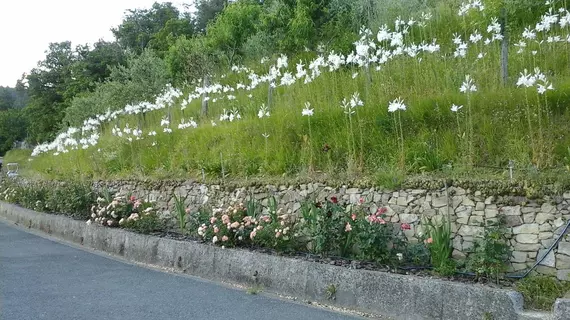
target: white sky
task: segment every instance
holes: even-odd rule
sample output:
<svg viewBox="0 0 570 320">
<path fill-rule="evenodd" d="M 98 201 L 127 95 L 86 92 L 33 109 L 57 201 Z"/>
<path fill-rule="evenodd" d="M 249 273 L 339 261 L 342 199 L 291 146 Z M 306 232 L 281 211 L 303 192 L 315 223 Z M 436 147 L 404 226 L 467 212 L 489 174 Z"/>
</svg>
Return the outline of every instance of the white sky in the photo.
<svg viewBox="0 0 570 320">
<path fill-rule="evenodd" d="M 13 87 L 24 72 L 28 72 L 37 65 L 38 61 L 42 60 L 50 42 L 71 41 L 73 46 L 81 44 L 93 43 L 100 39 L 114 40 L 110 29 L 120 24 L 126 9 L 150 8 L 154 2 L 168 2 L 160 0 L 100 0 L 96 1 L 80 0 L 0 0 L 0 40 L 2 44 L 0 48 L 0 86 L 9 86 Z M 193 0 L 180 1 L 170 0 L 181 9 L 181 3 L 188 3 Z"/>
</svg>

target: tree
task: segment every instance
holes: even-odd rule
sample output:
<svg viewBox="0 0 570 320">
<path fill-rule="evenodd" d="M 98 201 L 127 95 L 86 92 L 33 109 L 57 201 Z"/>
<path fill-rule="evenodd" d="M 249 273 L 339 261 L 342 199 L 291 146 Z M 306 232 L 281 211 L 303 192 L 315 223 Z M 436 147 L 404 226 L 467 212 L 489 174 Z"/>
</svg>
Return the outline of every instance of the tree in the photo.
<svg viewBox="0 0 570 320">
<path fill-rule="evenodd" d="M 257 25 L 258 25 L 261 12 L 261 7 L 257 2 L 244 0 L 233 3 L 229 5 L 220 13 L 216 19 L 208 25 L 206 34 L 208 43 L 211 47 L 220 50 L 225 56 L 229 67 L 234 63 L 235 59 L 243 54 L 243 46 L 251 35 L 255 34 Z"/>
<path fill-rule="evenodd" d="M 26 132 L 27 126 L 25 118 L 23 115 L 22 110 L 18 109 L 12 109 L 5 111 L 0 111 L 0 156 L 4 155 L 8 150 L 10 150 L 15 142 L 23 140 L 26 136 Z"/>
<path fill-rule="evenodd" d="M 63 42 L 59 43 L 51 43 L 46 53 L 46 58 L 38 63 L 38 67 L 33 69 L 26 77 L 27 83 L 27 89 L 31 100 L 25 110 L 30 126 L 29 130 L 31 142 L 41 142 L 53 139 L 58 129 L 65 110 L 69 106 L 70 96 L 74 91 L 69 89 L 69 84 L 74 78 L 72 71 L 72 66 L 77 60 L 77 56 L 75 52 L 72 48 L 70 42 Z"/>
<path fill-rule="evenodd" d="M 77 63 L 74 66 L 77 71 L 81 71 L 81 76 L 87 78 L 92 84 L 105 81 L 110 76 L 112 67 L 125 64 L 127 59 L 124 51 L 117 42 L 109 42 L 102 40 L 100 40 L 93 44 L 93 48 L 85 53 L 83 59 Z"/>
<path fill-rule="evenodd" d="M 13 108 L 15 102 L 14 89 L 8 87 L 4 87 L 0 86 L 0 111 L 7 110 Z"/>
<path fill-rule="evenodd" d="M 196 29 L 199 32 L 204 32 L 209 23 L 214 20 L 219 13 L 228 5 L 229 1 L 227 0 L 198 0 L 196 7 L 197 11 L 195 15 L 195 19 Z"/>
<path fill-rule="evenodd" d="M 288 31 L 290 21 L 292 19 L 295 7 L 293 3 L 288 3 L 283 0 L 272 0 L 264 2 L 263 11 L 260 20 L 260 24 L 255 38 L 261 39 L 266 38 L 268 43 L 265 44 L 266 49 L 276 51 L 285 52 L 283 43 Z"/>
<path fill-rule="evenodd" d="M 284 43 L 288 52 L 301 50 L 310 46 L 310 44 L 315 37 L 315 24 L 311 16 L 313 9 L 313 5 L 303 3 L 303 1 L 298 1 L 297 5 L 295 9 L 293 18 L 289 24 L 289 28 L 286 39 Z"/>
<path fill-rule="evenodd" d="M 75 97 L 71 103 L 70 107 L 65 110 L 65 117 L 63 120 L 64 126 L 80 126 L 84 120 L 96 115 L 104 113 L 109 109 L 114 110 L 118 110 L 123 108 L 128 104 L 133 104 L 145 101 L 153 101 L 157 94 L 164 90 L 166 84 L 170 82 L 170 78 L 167 67 L 164 61 L 156 56 L 152 50 L 148 49 L 138 56 L 133 54 L 128 57 L 125 65 L 120 65 L 111 68 L 111 74 L 105 83 L 98 83 L 93 92 L 86 92 Z"/>
<path fill-rule="evenodd" d="M 215 62 L 214 55 L 211 48 L 207 47 L 206 42 L 203 36 L 198 36 L 190 39 L 185 37 L 181 37 L 177 39 L 173 46 L 171 46 L 168 53 L 165 58 L 165 61 L 176 85 L 178 85 L 200 79 L 212 72 Z"/>
<path fill-rule="evenodd" d="M 158 55 L 163 58 L 169 50 L 169 49 L 176 41 L 179 37 L 191 37 L 195 32 L 194 22 L 189 15 L 185 15 L 183 18 L 171 19 L 166 24 L 160 31 L 153 35 L 149 45 L 152 49 L 156 51 Z"/>
<path fill-rule="evenodd" d="M 129 10 L 127 15 L 119 26 L 111 30 L 118 42 L 123 48 L 127 48 L 132 50 L 138 54 L 142 53 L 144 49 L 148 47 L 152 39 L 166 26 L 168 21 L 180 19 L 180 11 L 169 2 L 163 3 L 159 3 L 155 2 L 151 9 L 141 9 Z"/>
</svg>

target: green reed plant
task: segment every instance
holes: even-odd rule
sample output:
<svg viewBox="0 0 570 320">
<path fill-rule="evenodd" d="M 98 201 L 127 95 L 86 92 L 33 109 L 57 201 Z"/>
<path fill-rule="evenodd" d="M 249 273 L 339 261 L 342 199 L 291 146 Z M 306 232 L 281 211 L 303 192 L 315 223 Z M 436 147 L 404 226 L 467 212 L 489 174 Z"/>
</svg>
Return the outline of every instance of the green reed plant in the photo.
<svg viewBox="0 0 570 320">
<path fill-rule="evenodd" d="M 452 275 L 455 271 L 451 257 L 453 250 L 451 238 L 451 223 L 449 217 L 442 216 L 442 219 L 437 223 L 435 219 L 429 220 L 425 219 L 422 224 L 429 236 L 425 241 L 427 243 L 431 256 L 431 262 L 435 271 L 444 275 Z"/>
<path fill-rule="evenodd" d="M 176 215 L 175 215 L 178 225 L 178 227 L 181 233 L 184 234 L 187 232 L 186 228 L 186 224 L 187 222 L 186 217 L 190 210 L 186 208 L 185 201 L 185 199 L 178 195 L 174 194 L 173 196 L 174 202 L 174 208 Z"/>
</svg>

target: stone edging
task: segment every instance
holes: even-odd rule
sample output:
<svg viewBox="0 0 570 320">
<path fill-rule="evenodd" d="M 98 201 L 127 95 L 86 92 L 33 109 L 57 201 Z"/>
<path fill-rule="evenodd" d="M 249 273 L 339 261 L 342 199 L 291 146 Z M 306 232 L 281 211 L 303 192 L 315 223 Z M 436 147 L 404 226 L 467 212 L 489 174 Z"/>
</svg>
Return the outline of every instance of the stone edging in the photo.
<svg viewBox="0 0 570 320">
<path fill-rule="evenodd" d="M 134 261 L 158 266 L 175 268 L 183 272 L 210 280 L 227 282 L 250 286 L 258 284 L 267 291 L 366 312 L 384 315 L 397 319 L 482 319 L 487 312 L 496 320 L 518 320 L 523 307 L 523 299 L 520 293 L 510 290 L 495 289 L 478 285 L 464 284 L 441 280 L 346 268 L 247 251 L 230 249 L 133 233 L 123 230 L 91 225 L 62 216 L 39 213 L 0 201 L 0 216 L 19 225 L 43 231 L 53 236 Z M 327 292 L 333 284 L 336 292 L 334 301 L 327 300 Z M 557 300 L 558 309 L 565 310 L 569 305 Z M 562 317 L 555 319 L 570 319 Z"/>
</svg>

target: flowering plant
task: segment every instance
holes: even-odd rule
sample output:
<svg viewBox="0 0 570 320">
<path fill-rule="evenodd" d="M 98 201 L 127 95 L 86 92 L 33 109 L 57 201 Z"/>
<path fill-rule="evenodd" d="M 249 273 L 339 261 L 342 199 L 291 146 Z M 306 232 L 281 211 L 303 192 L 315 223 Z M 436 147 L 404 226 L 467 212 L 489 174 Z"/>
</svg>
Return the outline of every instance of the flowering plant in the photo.
<svg viewBox="0 0 570 320">
<path fill-rule="evenodd" d="M 148 233 L 158 231 L 162 229 L 162 224 L 152 203 L 139 199 L 134 196 L 122 196 L 118 195 L 110 199 L 99 197 L 96 204 L 91 209 L 91 217 L 86 224 L 96 223 L 104 226 L 113 227 L 120 227 L 137 230 L 144 233 Z"/>
<path fill-rule="evenodd" d="M 213 209 L 211 215 L 199 226 L 197 231 L 199 236 L 208 241 L 212 241 L 212 243 L 226 247 L 233 247 L 239 245 L 248 245 L 255 244 L 285 250 L 290 248 L 289 244 L 294 240 L 293 234 L 295 225 L 288 214 L 280 215 L 281 211 L 275 210 L 269 210 L 269 214 L 262 214 L 258 215 L 254 212 L 249 212 L 243 203 L 237 203 L 224 208 L 217 208 Z"/>
<path fill-rule="evenodd" d="M 334 255 L 347 256 L 352 252 L 354 245 L 354 233 L 352 232 L 351 217 L 339 203 L 337 197 L 332 197 L 330 201 L 322 202 L 307 202 L 302 205 L 303 227 L 303 232 L 309 240 L 309 249 L 316 253 L 324 255 Z"/>
<path fill-rule="evenodd" d="M 337 197 L 331 197 L 330 201 L 322 203 L 306 203 L 302 208 L 304 232 L 308 234 L 312 251 L 325 255 L 335 255 L 347 258 L 356 258 L 375 261 L 384 263 L 389 262 L 398 257 L 397 253 L 404 252 L 405 242 L 398 227 L 386 220 L 387 208 L 381 208 L 369 215 L 360 200 L 358 204 L 344 208 L 338 201 Z M 402 224 L 401 229 L 405 230 L 411 227 L 406 224 Z"/>
<path fill-rule="evenodd" d="M 14 203 L 17 196 L 17 192 L 16 188 L 9 186 L 0 186 L 0 200 L 12 203 L 13 201 Z"/>
<path fill-rule="evenodd" d="M 247 211 L 242 202 L 236 205 L 230 206 L 224 209 L 220 208 L 213 209 L 211 215 L 208 220 L 200 225 L 197 231 L 199 236 L 213 243 L 227 247 L 232 247 L 238 244 L 247 244 L 255 237 L 259 221 L 247 215 Z"/>
<path fill-rule="evenodd" d="M 399 228 L 394 224 L 386 222 L 388 209 L 384 207 L 382 207 L 372 214 L 367 214 L 356 220 L 356 224 L 358 231 L 358 257 L 362 259 L 371 260 L 379 262 L 392 262 L 396 257 L 401 260 L 401 256 L 405 248 L 406 243 L 399 229 L 404 230 L 412 228 L 407 224 L 401 224 Z"/>
</svg>

